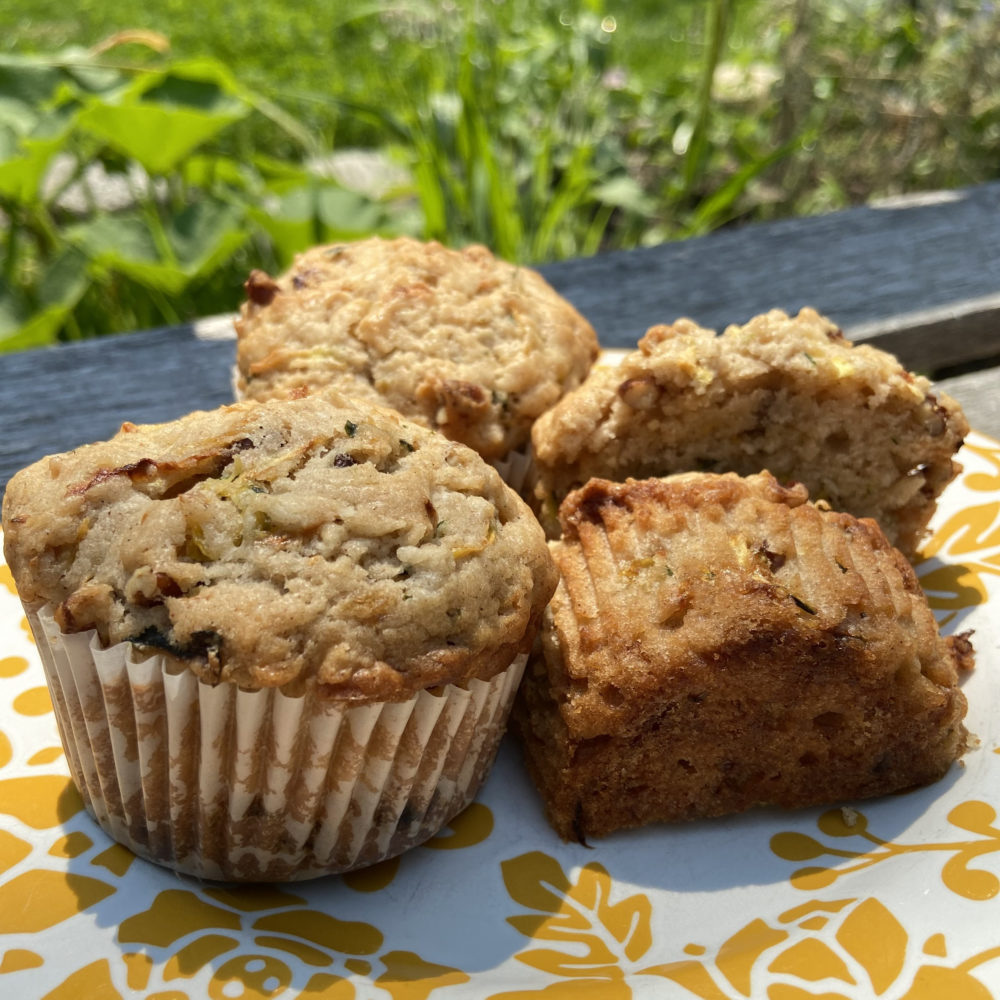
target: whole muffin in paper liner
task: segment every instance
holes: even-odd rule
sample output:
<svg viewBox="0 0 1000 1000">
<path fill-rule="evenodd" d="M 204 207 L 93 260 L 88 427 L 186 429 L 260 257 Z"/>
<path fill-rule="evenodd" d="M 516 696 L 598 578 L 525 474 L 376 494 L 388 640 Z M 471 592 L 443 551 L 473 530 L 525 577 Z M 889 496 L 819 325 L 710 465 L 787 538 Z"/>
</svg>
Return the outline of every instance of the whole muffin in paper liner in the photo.
<svg viewBox="0 0 1000 1000">
<path fill-rule="evenodd" d="M 126 426 L 113 439 L 40 461 L 13 477 L 3 507 L 5 552 L 43 658 L 72 774 L 89 809 L 109 834 L 145 857 L 190 874 L 225 880 L 279 880 L 345 871 L 389 857 L 431 836 L 473 798 L 493 759 L 528 650 L 556 577 L 537 522 L 497 473 L 470 450 L 378 407 L 343 397 L 238 404 L 160 425 Z"/>
<path fill-rule="evenodd" d="M 343 392 L 389 406 L 411 419 L 472 447 L 490 461 L 527 447 L 533 421 L 583 380 L 599 352 L 596 334 L 585 318 L 536 271 L 495 257 L 486 247 L 475 245 L 458 250 L 405 237 L 389 240 L 376 237 L 349 243 L 314 247 L 297 256 L 290 269 L 276 279 L 255 270 L 246 283 L 247 298 L 236 324 L 238 339 L 235 387 L 238 398 L 272 399 L 326 391 Z"/>
</svg>

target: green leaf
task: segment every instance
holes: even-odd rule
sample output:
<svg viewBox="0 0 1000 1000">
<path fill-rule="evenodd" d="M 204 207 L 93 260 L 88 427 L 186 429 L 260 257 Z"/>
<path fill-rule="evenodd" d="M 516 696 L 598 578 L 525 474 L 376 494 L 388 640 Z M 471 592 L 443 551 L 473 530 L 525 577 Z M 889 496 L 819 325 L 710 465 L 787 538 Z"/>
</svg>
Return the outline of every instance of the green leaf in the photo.
<svg viewBox="0 0 1000 1000">
<path fill-rule="evenodd" d="M 17 115 L 23 118 L 29 129 L 37 117 L 37 109 L 47 104 L 63 77 L 57 68 L 32 59 L 8 55 L 0 58 L 0 106 L 4 117 Z"/>
<path fill-rule="evenodd" d="M 137 160 L 150 174 L 161 175 L 169 173 L 195 149 L 204 144 L 232 122 L 238 119 L 239 115 L 218 115 L 192 110 L 164 107 L 148 104 L 113 106 L 96 102 L 81 112 L 79 125 L 123 155 Z"/>
<path fill-rule="evenodd" d="M 124 275 L 151 289 L 177 296 L 194 282 L 210 274 L 231 257 L 248 237 L 237 209 L 219 202 L 206 201 L 193 204 L 172 218 L 161 235 L 152 232 L 150 217 L 139 212 L 113 216 L 100 216 L 66 231 L 67 238 L 102 269 Z M 162 237 L 166 239 L 172 260 L 160 250 Z"/>
<path fill-rule="evenodd" d="M 283 160 L 258 152 L 252 159 L 252 163 L 255 168 L 274 190 L 280 190 L 279 185 L 301 184 L 310 178 L 308 170 L 299 163 Z"/>
<path fill-rule="evenodd" d="M 320 242 L 320 227 L 318 222 L 314 184 L 305 184 L 294 187 L 268 199 L 266 207 L 249 206 L 249 215 L 271 238 L 279 262 L 283 265 L 290 263 L 294 254 L 312 244 Z"/>
<path fill-rule="evenodd" d="M 39 302 L 46 308 L 62 308 L 67 310 L 73 308 L 79 301 L 88 287 L 87 260 L 76 249 L 71 247 L 65 249 L 53 259 L 36 284 Z"/>
<path fill-rule="evenodd" d="M 25 349 L 47 345 L 55 341 L 59 329 L 64 316 L 56 307 L 39 311 L 34 309 L 24 297 L 7 287 L 0 287 L 0 349 L 5 351 Z"/>
<path fill-rule="evenodd" d="M 85 259 L 74 250 L 68 250 L 58 256 L 41 276 L 37 286 L 37 304 L 30 302 L 26 294 L 0 281 L 0 350 L 14 350 L 43 346 L 54 342 L 70 314 L 89 286 Z"/>
<path fill-rule="evenodd" d="M 220 156 L 195 154 L 184 161 L 180 169 L 185 184 L 201 188 L 208 188 L 220 184 L 236 190 L 247 190 L 253 184 L 250 173 L 244 164 L 228 157 Z"/>
<path fill-rule="evenodd" d="M 280 264 L 287 264 L 296 253 L 314 244 L 358 238 L 377 232 L 411 232 L 419 229 L 419 222 L 415 225 L 408 214 L 398 212 L 360 193 L 348 190 L 331 181 L 314 180 L 286 189 L 279 185 L 280 194 L 275 194 L 264 207 L 249 207 L 250 216 L 271 238 Z"/>
<path fill-rule="evenodd" d="M 206 143 L 228 126 L 249 114 L 250 105 L 234 94 L 236 88 L 223 70 L 212 63 L 176 65 L 169 71 L 149 75 L 123 93 L 110 98 L 95 94 L 88 99 L 79 115 L 80 127 L 106 143 L 121 154 L 136 160 L 151 174 L 166 174 L 175 169 L 192 151 Z"/>
<path fill-rule="evenodd" d="M 317 215 L 322 227 L 324 240 L 335 239 L 358 238 L 376 230 L 384 220 L 382 210 L 377 203 L 359 193 L 330 185 L 323 185 L 316 191 L 316 203 Z"/>
<path fill-rule="evenodd" d="M 243 222 L 243 213 L 239 208 L 220 202 L 207 200 L 194 203 L 172 218 L 167 234 L 182 270 L 192 279 L 200 279 L 210 274 L 231 258 L 236 251 L 245 241 L 248 235 Z"/>
<path fill-rule="evenodd" d="M 18 134 L 16 130 L 0 122 L 0 196 L 5 196 L 21 203 L 31 203 L 39 200 L 41 184 L 53 156 L 65 147 L 74 123 L 75 109 L 66 106 L 36 121 L 30 134 Z"/>
</svg>

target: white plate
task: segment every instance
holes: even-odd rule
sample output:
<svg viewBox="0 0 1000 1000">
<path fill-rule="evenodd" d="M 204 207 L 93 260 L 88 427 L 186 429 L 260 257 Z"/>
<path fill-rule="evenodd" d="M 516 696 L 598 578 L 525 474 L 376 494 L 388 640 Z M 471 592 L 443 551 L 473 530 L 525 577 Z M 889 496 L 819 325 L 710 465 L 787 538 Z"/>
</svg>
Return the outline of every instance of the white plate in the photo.
<svg viewBox="0 0 1000 1000">
<path fill-rule="evenodd" d="M 854 804 L 855 810 L 762 811 L 722 820 L 620 833 L 588 847 L 562 844 L 545 823 L 538 800 L 509 741 L 477 803 L 436 840 L 398 860 L 352 876 L 267 888 L 222 889 L 197 883 L 133 858 L 88 819 L 69 780 L 41 670 L 6 568 L 0 566 L 0 997 L 66 1000 L 298 997 L 456 1000 L 531 997 L 613 1000 L 626 997 L 799 1000 L 807 997 L 905 999 L 1000 997 L 1000 721 L 1000 630 L 991 609 L 1000 599 L 1000 444 L 972 434 L 961 456 L 966 471 L 946 492 L 920 575 L 946 632 L 973 629 L 979 665 L 964 685 L 970 704 L 968 724 L 980 743 L 942 782 L 902 796 Z"/>
</svg>

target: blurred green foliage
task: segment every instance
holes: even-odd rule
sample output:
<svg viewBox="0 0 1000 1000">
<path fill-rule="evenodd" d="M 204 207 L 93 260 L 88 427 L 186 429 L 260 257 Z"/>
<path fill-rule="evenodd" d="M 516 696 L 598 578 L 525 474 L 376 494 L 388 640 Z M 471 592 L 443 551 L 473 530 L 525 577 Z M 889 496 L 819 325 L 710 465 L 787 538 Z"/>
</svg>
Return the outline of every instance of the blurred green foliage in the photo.
<svg viewBox="0 0 1000 1000">
<path fill-rule="evenodd" d="M 706 2 L 474 0 L 294 4 L 249 0 L 240 5 L 169 0 L 149 10 L 133 0 L 82 0 L 71 8 L 46 0 L 8 0 L 0 22 L 0 349 L 14 349 L 193 318 L 234 309 L 249 268 L 283 269 L 298 249 L 329 240 L 405 232 L 455 245 L 480 240 L 508 259 L 538 262 L 693 235 L 738 222 L 831 210 L 878 196 L 972 183 L 1000 176 L 1000 11 L 991 3 L 954 0 L 876 3 L 865 0 L 710 0 Z M 368 150 L 369 177 L 348 177 L 338 156 L 350 149 Z"/>
</svg>

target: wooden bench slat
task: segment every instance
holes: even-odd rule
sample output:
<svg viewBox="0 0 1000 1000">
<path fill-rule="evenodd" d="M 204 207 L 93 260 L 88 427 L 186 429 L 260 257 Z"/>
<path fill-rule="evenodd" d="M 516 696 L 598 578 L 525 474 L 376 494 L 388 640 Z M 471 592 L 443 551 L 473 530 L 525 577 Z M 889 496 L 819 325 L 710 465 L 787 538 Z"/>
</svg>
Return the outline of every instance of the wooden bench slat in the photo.
<svg viewBox="0 0 1000 1000">
<path fill-rule="evenodd" d="M 720 330 L 775 307 L 794 313 L 803 306 L 814 306 L 853 336 L 862 338 L 903 316 L 961 308 L 963 303 L 980 303 L 1000 293 L 1000 181 L 893 207 L 859 207 L 827 215 L 748 226 L 646 249 L 610 253 L 594 258 L 555 263 L 541 268 L 546 277 L 590 319 L 606 346 L 633 346 L 649 326 L 687 316 L 706 327 Z M 907 364 L 911 364 L 904 336 L 892 339 Z M 961 344 L 948 346 L 952 365 L 965 348 Z"/>
</svg>

